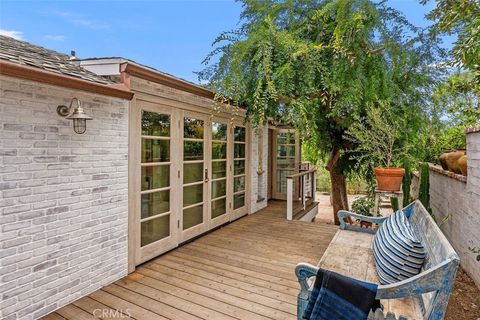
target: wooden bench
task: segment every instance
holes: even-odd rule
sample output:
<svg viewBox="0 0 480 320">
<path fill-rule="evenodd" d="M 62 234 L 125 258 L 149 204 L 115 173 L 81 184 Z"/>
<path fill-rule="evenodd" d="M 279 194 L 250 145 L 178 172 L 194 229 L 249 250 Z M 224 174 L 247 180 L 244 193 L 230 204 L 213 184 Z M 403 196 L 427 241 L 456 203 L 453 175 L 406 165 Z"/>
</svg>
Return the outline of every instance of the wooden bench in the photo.
<svg viewBox="0 0 480 320">
<path fill-rule="evenodd" d="M 421 319 L 436 320 L 443 319 L 459 263 L 459 257 L 441 231 L 422 204 L 417 200 L 403 209 L 407 216 L 416 234 L 422 241 L 427 253 L 424 265 L 420 273 L 414 277 L 389 285 L 379 285 L 376 297 L 381 300 L 385 311 L 377 310 L 376 315 L 371 314 L 368 319 Z M 345 211 L 339 211 L 338 216 L 341 223 L 340 227 L 317 266 L 348 276 L 361 280 L 374 283 L 378 283 L 372 251 L 372 243 L 374 234 L 377 228 L 363 228 L 345 223 L 345 218 L 349 217 L 354 220 L 367 221 L 380 225 L 387 217 L 368 217 Z M 301 263 L 296 266 L 295 272 L 301 287 L 297 302 L 297 318 L 301 319 L 307 304 L 318 268 L 306 263 Z"/>
</svg>

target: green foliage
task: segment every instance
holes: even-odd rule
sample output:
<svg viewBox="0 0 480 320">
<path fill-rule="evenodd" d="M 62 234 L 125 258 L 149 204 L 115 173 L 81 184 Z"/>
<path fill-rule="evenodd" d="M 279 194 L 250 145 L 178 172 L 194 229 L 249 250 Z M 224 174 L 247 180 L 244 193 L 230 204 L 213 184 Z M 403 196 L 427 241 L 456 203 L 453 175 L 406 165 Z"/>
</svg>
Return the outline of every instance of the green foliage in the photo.
<svg viewBox="0 0 480 320">
<path fill-rule="evenodd" d="M 309 157 L 315 158 L 319 154 L 341 154 L 336 163 L 339 172 L 346 173 L 354 171 L 359 160 L 347 151 L 355 147 L 353 142 L 344 138 L 344 133 L 354 123 L 364 118 L 368 108 L 380 105 L 386 107 L 401 129 L 396 140 L 397 146 L 407 151 L 416 141 L 419 130 L 427 116 L 424 109 L 434 85 L 439 78 L 437 69 L 431 67 L 441 53 L 434 39 L 425 36 L 425 31 L 410 24 L 400 12 L 386 6 L 386 2 L 374 3 L 367 0 L 330 0 L 264 1 L 244 0 L 243 5 L 242 24 L 238 30 L 221 34 L 214 42 L 215 48 L 204 62 L 208 64 L 213 56 L 220 55 L 218 62 L 208 65 L 199 75 L 200 80 L 208 82 L 210 88 L 217 92 L 219 97 L 228 96 L 237 104 L 246 107 L 248 117 L 254 126 L 261 124 L 269 118 L 294 125 L 304 138 Z"/>
<path fill-rule="evenodd" d="M 392 209 L 394 212 L 399 210 L 400 209 L 399 207 L 399 203 L 398 198 L 390 198 L 390 202 L 392 207 Z"/>
<path fill-rule="evenodd" d="M 435 8 L 429 13 L 427 17 L 436 23 L 431 31 L 433 35 L 445 34 L 456 35 L 457 39 L 453 46 L 451 64 L 460 67 L 466 71 L 465 78 L 461 79 L 461 84 L 459 84 L 463 91 L 468 91 L 480 93 L 480 2 L 477 0 L 437 0 Z M 421 0 L 420 3 L 425 3 L 429 0 Z"/>
<path fill-rule="evenodd" d="M 327 170 L 318 170 L 317 173 L 317 181 L 316 188 L 317 186 L 317 191 L 330 193 L 331 191 L 331 181 L 330 176 Z"/>
<path fill-rule="evenodd" d="M 383 103 L 376 106 L 372 106 L 368 108 L 366 117 L 352 124 L 345 134 L 345 138 L 353 143 L 356 147 L 350 151 L 353 155 L 353 158 L 357 160 L 357 165 L 366 165 L 370 171 L 375 167 L 390 167 L 399 165 L 403 157 L 403 146 L 399 145 L 398 140 L 400 129 L 391 115 L 389 109 L 389 104 Z"/>
<path fill-rule="evenodd" d="M 403 167 L 404 167 L 405 170 L 405 174 L 403 178 L 402 189 L 404 197 L 402 206 L 404 207 L 408 205 L 411 202 L 410 191 L 412 176 L 412 171 L 411 167 L 409 163 L 405 163 Z"/>
<path fill-rule="evenodd" d="M 463 126 L 454 126 L 452 127 L 446 127 L 431 137 L 429 146 L 426 153 L 425 158 L 426 161 L 435 163 L 439 163 L 439 157 L 442 153 L 447 151 L 466 148 L 465 127 Z"/>
<path fill-rule="evenodd" d="M 420 176 L 419 195 L 419 199 L 420 201 L 426 209 L 430 211 L 430 207 L 429 202 L 430 199 L 429 194 L 429 164 L 427 163 L 422 163 L 420 169 Z"/>
<path fill-rule="evenodd" d="M 357 199 L 352 203 L 352 211 L 358 214 L 360 214 L 366 216 L 372 216 L 371 210 L 374 206 L 374 202 L 373 198 L 369 196 L 365 196 Z"/>
</svg>

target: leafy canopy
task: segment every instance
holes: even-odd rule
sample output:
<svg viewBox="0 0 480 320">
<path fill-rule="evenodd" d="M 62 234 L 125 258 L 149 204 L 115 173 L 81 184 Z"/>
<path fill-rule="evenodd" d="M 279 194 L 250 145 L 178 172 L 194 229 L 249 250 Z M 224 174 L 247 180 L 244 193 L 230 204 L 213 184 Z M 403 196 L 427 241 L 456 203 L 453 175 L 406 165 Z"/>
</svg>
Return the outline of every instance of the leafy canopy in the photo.
<svg viewBox="0 0 480 320">
<path fill-rule="evenodd" d="M 321 151 L 346 150 L 352 148 L 352 142 L 344 138 L 344 131 L 366 115 L 367 106 L 380 104 L 389 106 L 391 113 L 403 128 L 399 142 L 414 138 L 425 115 L 422 108 L 427 102 L 435 84 L 433 74 L 438 71 L 431 65 L 443 53 L 425 33 L 408 22 L 400 12 L 386 6 L 385 2 L 376 3 L 366 0 L 331 0 L 317 1 L 311 0 L 265 1 L 243 0 L 242 26 L 237 30 L 223 33 L 213 42 L 216 47 L 205 60 L 207 66 L 199 75 L 200 80 L 208 82 L 210 87 L 220 95 L 227 96 L 247 108 L 247 116 L 254 125 L 258 125 L 271 118 L 292 124 L 303 134 L 304 141 Z M 339 162 L 344 169 L 349 167 L 349 154 L 342 153 Z M 212 56 L 220 55 L 219 61 L 210 65 Z"/>
</svg>

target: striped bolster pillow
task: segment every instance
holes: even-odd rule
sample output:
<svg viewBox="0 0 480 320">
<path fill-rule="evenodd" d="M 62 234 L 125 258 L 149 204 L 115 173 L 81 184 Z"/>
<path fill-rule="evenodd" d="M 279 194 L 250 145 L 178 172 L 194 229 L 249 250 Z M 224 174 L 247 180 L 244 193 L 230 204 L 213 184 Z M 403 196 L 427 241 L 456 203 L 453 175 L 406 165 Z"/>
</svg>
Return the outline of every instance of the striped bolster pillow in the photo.
<svg viewBox="0 0 480 320">
<path fill-rule="evenodd" d="M 373 253 L 378 277 L 381 284 L 388 284 L 400 281 L 411 277 L 419 273 L 425 258 L 425 250 L 421 242 L 416 236 L 408 220 L 403 211 L 399 210 L 391 215 L 389 218 L 384 221 L 376 233 L 373 242 Z"/>
</svg>

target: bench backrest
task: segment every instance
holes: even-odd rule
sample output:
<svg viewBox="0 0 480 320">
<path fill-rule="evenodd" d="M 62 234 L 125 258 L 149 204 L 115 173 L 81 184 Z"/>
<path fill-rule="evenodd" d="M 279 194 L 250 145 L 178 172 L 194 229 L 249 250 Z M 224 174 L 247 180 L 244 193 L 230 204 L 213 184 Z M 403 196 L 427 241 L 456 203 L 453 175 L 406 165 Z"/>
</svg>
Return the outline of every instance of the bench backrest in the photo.
<svg viewBox="0 0 480 320">
<path fill-rule="evenodd" d="M 411 225 L 414 229 L 417 236 L 420 237 L 425 248 L 426 252 L 426 256 L 422 271 L 427 270 L 446 262 L 450 260 L 458 262 L 459 259 L 457 254 L 436 223 L 424 207 L 421 202 L 417 200 L 406 207 L 403 210 L 407 216 Z M 439 303 L 435 300 L 439 291 L 435 291 L 421 295 L 425 314 L 432 308 L 432 303 Z M 448 279 L 439 279 L 439 281 L 444 281 Z M 453 274 L 456 270 L 456 266 L 453 270 Z M 445 289 L 449 290 L 452 288 L 447 288 Z"/>
<path fill-rule="evenodd" d="M 417 236 L 421 238 L 423 244 L 426 250 L 426 257 L 423 269 L 426 270 L 445 261 L 450 258 L 458 258 L 457 254 L 436 223 L 424 207 L 421 202 L 417 200 L 406 207 L 403 210 L 407 216 L 411 225 L 414 229 Z"/>
</svg>

